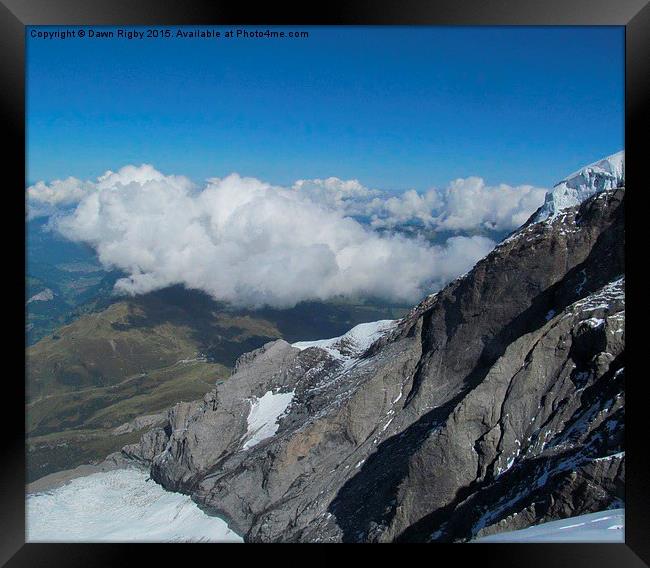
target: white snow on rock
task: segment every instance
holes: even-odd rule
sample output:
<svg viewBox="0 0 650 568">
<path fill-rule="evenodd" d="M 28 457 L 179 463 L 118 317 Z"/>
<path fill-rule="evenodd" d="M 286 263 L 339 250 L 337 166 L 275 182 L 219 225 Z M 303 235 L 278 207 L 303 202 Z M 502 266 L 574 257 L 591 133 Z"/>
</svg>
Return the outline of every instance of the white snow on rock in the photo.
<svg viewBox="0 0 650 568">
<path fill-rule="evenodd" d="M 335 338 L 312 341 L 304 341 L 291 344 L 302 350 L 312 347 L 316 347 L 324 350 L 330 354 L 333 358 L 346 362 L 359 356 L 365 351 L 378 339 L 397 325 L 398 320 L 381 320 L 357 325 L 343 335 Z"/>
<path fill-rule="evenodd" d="M 254 446 L 263 440 L 274 436 L 279 427 L 278 420 L 284 415 L 294 396 L 294 391 L 283 393 L 268 391 L 260 399 L 254 398 L 251 402 L 251 407 L 247 420 L 248 426 L 247 431 L 244 437 L 244 443 L 242 449 L 246 450 Z"/>
<path fill-rule="evenodd" d="M 624 509 L 614 509 L 545 523 L 524 529 L 515 531 L 501 533 L 479 538 L 474 541 L 482 543 L 497 542 L 503 543 L 514 542 L 624 542 Z"/>
<path fill-rule="evenodd" d="M 231 530 L 224 520 L 206 514 L 186 495 L 166 491 L 152 480 L 147 481 L 148 473 L 133 469 L 124 469 L 94 474 L 72 480 L 67 484 L 52 491 L 26 496 L 27 542 L 243 542 L 242 538 Z"/>
<path fill-rule="evenodd" d="M 593 461 L 599 462 L 604 461 L 606 461 L 614 459 L 622 459 L 625 455 L 625 451 L 621 452 L 620 452 L 606 456 L 601 457 L 599 458 L 595 458 Z"/>
<path fill-rule="evenodd" d="M 28 304 L 34 302 L 40 301 L 44 302 L 52 300 L 54 298 L 54 294 L 52 290 L 46 287 L 45 289 L 31 297 L 27 302 Z"/>
<path fill-rule="evenodd" d="M 563 209 L 577 205 L 596 193 L 606 190 L 619 187 L 625 185 L 625 156 L 623 150 L 606 158 L 587 166 L 572 174 L 554 186 L 552 190 L 547 193 L 544 203 L 532 222 L 537 222 L 552 218 Z"/>
</svg>

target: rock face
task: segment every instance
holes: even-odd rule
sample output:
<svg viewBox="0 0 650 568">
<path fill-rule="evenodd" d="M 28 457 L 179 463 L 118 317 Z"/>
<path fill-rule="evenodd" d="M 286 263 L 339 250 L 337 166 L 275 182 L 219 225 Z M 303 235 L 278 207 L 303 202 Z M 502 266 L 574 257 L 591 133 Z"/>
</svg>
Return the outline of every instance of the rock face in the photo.
<svg viewBox="0 0 650 568">
<path fill-rule="evenodd" d="M 470 272 L 424 300 L 399 322 L 380 322 L 375 328 L 354 331 L 338 340 L 290 345 L 280 339 L 241 357 L 232 376 L 200 401 L 178 404 L 169 411 L 165 424 L 146 433 L 139 444 L 126 447 L 122 454 L 150 466 L 152 477 L 166 488 L 187 493 L 202 506 L 224 517 L 247 541 L 456 541 L 622 505 L 624 480 L 624 187 L 600 190 L 585 201 L 536 223 L 534 218 L 482 260 Z M 261 413 L 262 400 L 271 401 Z"/>
<path fill-rule="evenodd" d="M 122 424 L 112 430 L 112 434 L 117 436 L 123 434 L 159 426 L 166 424 L 167 418 L 166 413 L 156 413 L 158 414 L 145 415 L 139 416 L 128 422 Z"/>
</svg>

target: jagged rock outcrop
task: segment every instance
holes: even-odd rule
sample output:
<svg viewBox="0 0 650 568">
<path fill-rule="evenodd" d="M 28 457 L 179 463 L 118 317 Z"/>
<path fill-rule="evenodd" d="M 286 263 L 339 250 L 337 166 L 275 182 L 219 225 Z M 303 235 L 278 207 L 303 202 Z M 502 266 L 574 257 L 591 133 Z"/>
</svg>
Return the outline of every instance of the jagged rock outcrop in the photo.
<svg viewBox="0 0 650 568">
<path fill-rule="evenodd" d="M 142 430 L 160 426 L 166 424 L 167 416 L 166 412 L 161 412 L 155 414 L 139 416 L 130 421 L 124 423 L 112 430 L 112 434 L 117 436 L 123 434 Z"/>
<path fill-rule="evenodd" d="M 561 211 L 539 222 L 531 221 L 508 238 L 464 276 L 424 300 L 399 322 L 358 330 L 337 341 L 290 345 L 280 339 L 240 358 L 232 378 L 221 383 L 201 401 L 179 404 L 170 411 L 165 425 L 146 434 L 140 443 L 123 449 L 124 455 L 151 466 L 151 476 L 168 489 L 189 493 L 199 504 L 223 517 L 249 541 L 392 541 L 459 540 L 619 505 L 624 495 L 624 188 L 603 189 L 579 205 Z"/>
</svg>

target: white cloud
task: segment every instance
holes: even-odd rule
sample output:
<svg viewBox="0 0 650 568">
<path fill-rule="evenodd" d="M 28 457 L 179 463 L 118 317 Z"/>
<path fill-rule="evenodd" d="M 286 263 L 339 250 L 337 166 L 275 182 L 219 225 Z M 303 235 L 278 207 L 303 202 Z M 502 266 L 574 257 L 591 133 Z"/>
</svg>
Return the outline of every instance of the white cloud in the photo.
<svg viewBox="0 0 650 568">
<path fill-rule="evenodd" d="M 432 189 L 423 194 L 410 190 L 396 196 L 373 203 L 369 210 L 372 214 L 372 225 L 376 227 L 395 227 L 408 222 L 418 222 L 437 231 L 446 231 L 488 230 L 499 231 L 513 230 L 525 222 L 542 204 L 547 190 L 528 185 L 512 186 L 504 184 L 489 187 L 481 177 L 469 177 L 453 180 L 444 191 Z"/>
<path fill-rule="evenodd" d="M 200 191 L 184 177 L 163 175 L 149 165 L 126 167 L 103 175 L 84 192 L 75 210 L 58 218 L 57 227 L 67 238 L 92 244 L 105 267 L 117 267 L 130 275 L 117 283 L 116 288 L 124 293 L 139 294 L 176 284 L 203 290 L 218 299 L 240 305 L 289 307 L 302 300 L 331 298 L 337 296 L 372 296 L 409 302 L 415 301 L 467 270 L 494 246 L 495 242 L 483 237 L 453 237 L 443 246 L 432 246 L 422 241 L 393 235 L 380 235 L 346 215 L 365 202 L 367 211 L 382 205 L 376 193 L 353 180 L 346 182 L 334 178 L 298 182 L 291 188 L 277 187 L 253 178 L 243 178 L 236 174 L 210 179 Z M 409 210 L 398 203 L 389 206 L 391 211 L 407 215 Z M 414 204 L 413 211 L 417 210 L 417 196 L 409 196 Z M 425 204 L 434 198 L 424 196 Z"/>
<path fill-rule="evenodd" d="M 399 194 L 368 188 L 355 179 L 345 180 L 335 177 L 297 180 L 290 189 L 304 199 L 347 216 L 367 218 L 375 228 L 391 228 L 407 223 L 419 223 L 434 230 L 468 231 L 478 229 L 500 231 L 513 230 L 525 222 L 536 209 L 542 205 L 547 190 L 529 185 L 512 186 L 505 184 L 487 186 L 481 177 L 457 178 L 443 190 L 433 188 L 424 193 L 419 193 L 412 189 Z M 27 189 L 31 216 L 51 214 L 55 207 L 76 204 L 94 190 L 132 183 L 164 182 L 173 186 L 192 188 L 191 181 L 181 176 L 165 176 L 150 165 L 146 164 L 141 166 L 125 166 L 116 173 L 109 170 L 94 182 L 82 181 L 72 177 L 65 180 L 55 180 L 48 185 L 41 181 Z"/>
<path fill-rule="evenodd" d="M 57 213 L 62 208 L 68 207 L 77 203 L 89 192 L 95 190 L 95 184 L 91 182 L 83 181 L 73 177 L 69 177 L 64 180 L 55 180 L 47 184 L 42 181 L 40 181 L 26 189 L 26 214 L 28 219 L 39 217 L 49 216 Z"/>
<path fill-rule="evenodd" d="M 301 193 L 310 200 L 332 209 L 340 211 L 349 216 L 367 216 L 378 206 L 383 192 L 365 187 L 357 180 L 342 180 L 336 177 L 330 177 L 326 179 L 297 180 L 291 188 Z"/>
<path fill-rule="evenodd" d="M 41 181 L 27 188 L 27 196 L 28 200 L 40 204 L 56 206 L 67 205 L 79 202 L 87 192 L 94 189 L 94 184 L 91 182 L 85 182 L 73 177 L 69 177 L 64 180 L 54 180 L 49 185 Z"/>
<path fill-rule="evenodd" d="M 547 190 L 529 185 L 512 186 L 505 184 L 490 186 L 480 177 L 459 178 L 453 181 L 443 190 L 433 188 L 424 193 L 419 193 L 412 189 L 399 194 L 395 194 L 365 187 L 357 180 L 343 180 L 334 177 L 326 179 L 300 180 L 293 185 L 293 189 L 302 193 L 311 200 L 333 210 L 340 211 L 349 216 L 367 217 L 374 228 L 392 228 L 408 223 L 418 223 L 437 231 L 459 231 L 476 230 L 509 231 L 521 226 L 542 204 Z"/>
<path fill-rule="evenodd" d="M 373 208 L 375 212 L 372 221 L 372 225 L 378 227 L 386 226 L 393 227 L 412 221 L 418 221 L 428 226 L 434 225 L 436 220 L 433 214 L 443 206 L 443 202 L 437 190 L 432 189 L 421 195 L 414 190 L 409 190 L 398 196 L 391 197 L 379 203 L 375 202 Z"/>
<path fill-rule="evenodd" d="M 469 177 L 454 180 L 447 188 L 444 195 L 444 207 L 436 221 L 436 227 L 440 229 L 461 230 L 476 228 L 487 228 L 497 230 L 511 230 L 517 228 L 527 220 L 534 211 L 542 205 L 547 190 L 528 185 L 512 186 L 505 184 L 494 186 L 487 186 L 481 177 Z"/>
</svg>

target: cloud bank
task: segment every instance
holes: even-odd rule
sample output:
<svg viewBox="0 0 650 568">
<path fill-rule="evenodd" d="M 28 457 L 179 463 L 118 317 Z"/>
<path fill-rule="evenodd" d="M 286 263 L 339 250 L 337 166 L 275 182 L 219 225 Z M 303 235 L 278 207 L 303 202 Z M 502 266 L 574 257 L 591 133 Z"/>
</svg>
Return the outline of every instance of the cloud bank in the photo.
<svg viewBox="0 0 650 568">
<path fill-rule="evenodd" d="M 54 218 L 55 227 L 68 239 L 92 245 L 105 268 L 117 268 L 129 275 L 116 283 L 116 291 L 128 294 L 141 294 L 176 284 L 205 291 L 218 300 L 249 307 L 290 307 L 303 300 L 325 300 L 339 296 L 375 297 L 412 303 L 463 273 L 495 246 L 494 240 L 480 236 L 454 236 L 441 245 L 374 231 L 371 225 L 389 226 L 415 220 L 442 231 L 480 226 L 511 227 L 537 208 L 537 188 L 487 187 L 479 177 L 454 181 L 443 193 L 432 190 L 422 195 L 412 191 L 386 198 L 385 193 L 364 187 L 357 181 L 334 178 L 298 181 L 289 189 L 233 174 L 223 178 L 211 178 L 199 189 L 183 176 L 166 176 L 149 165 L 125 167 L 116 172 L 108 171 L 94 182 L 69 179 L 48 184 L 40 182 L 26 190 L 29 202 L 38 205 L 77 205 Z M 363 217 L 373 220 L 369 226 L 352 217 Z"/>
<path fill-rule="evenodd" d="M 374 228 L 393 228 L 408 223 L 416 223 L 436 231 L 461 231 L 479 230 L 501 232 L 514 230 L 521 225 L 543 204 L 547 189 L 528 185 L 511 186 L 506 184 L 489 186 L 481 177 L 472 177 L 455 179 L 443 190 L 431 189 L 424 193 L 409 190 L 397 195 L 365 187 L 356 180 L 344 180 L 334 177 L 326 179 L 298 180 L 291 189 L 305 193 L 309 199 L 331 209 L 342 211 L 345 215 L 367 218 Z"/>
<path fill-rule="evenodd" d="M 469 177 L 456 179 L 447 188 L 444 195 L 444 206 L 437 221 L 437 228 L 451 230 L 462 230 L 482 227 L 499 231 L 514 230 L 524 223 L 543 203 L 547 189 L 527 185 L 511 186 L 504 184 L 493 186 L 487 186 L 481 177 Z"/>
</svg>

